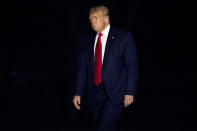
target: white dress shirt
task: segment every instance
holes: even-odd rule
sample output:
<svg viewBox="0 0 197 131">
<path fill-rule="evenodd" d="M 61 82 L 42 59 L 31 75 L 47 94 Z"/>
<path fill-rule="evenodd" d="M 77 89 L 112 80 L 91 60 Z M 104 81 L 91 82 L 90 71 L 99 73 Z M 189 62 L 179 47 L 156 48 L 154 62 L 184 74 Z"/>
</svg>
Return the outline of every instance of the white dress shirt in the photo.
<svg viewBox="0 0 197 131">
<path fill-rule="evenodd" d="M 110 25 L 109 25 L 103 30 L 105 31 L 100 32 L 103 34 L 101 38 L 102 48 L 102 64 L 103 62 L 104 54 L 107 40 L 108 34 L 110 29 Z M 98 32 L 95 39 L 94 49 L 94 53 L 95 55 L 95 50 L 98 38 Z"/>
</svg>

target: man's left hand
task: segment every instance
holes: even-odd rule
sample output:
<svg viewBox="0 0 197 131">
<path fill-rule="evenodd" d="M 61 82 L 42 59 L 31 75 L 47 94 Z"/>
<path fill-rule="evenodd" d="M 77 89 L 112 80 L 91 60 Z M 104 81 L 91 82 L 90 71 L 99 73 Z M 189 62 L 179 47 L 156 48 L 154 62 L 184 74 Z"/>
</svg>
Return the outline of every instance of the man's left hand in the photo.
<svg viewBox="0 0 197 131">
<path fill-rule="evenodd" d="M 134 96 L 132 95 L 124 95 L 124 107 L 126 107 L 130 105 L 132 103 L 133 103 Z"/>
</svg>

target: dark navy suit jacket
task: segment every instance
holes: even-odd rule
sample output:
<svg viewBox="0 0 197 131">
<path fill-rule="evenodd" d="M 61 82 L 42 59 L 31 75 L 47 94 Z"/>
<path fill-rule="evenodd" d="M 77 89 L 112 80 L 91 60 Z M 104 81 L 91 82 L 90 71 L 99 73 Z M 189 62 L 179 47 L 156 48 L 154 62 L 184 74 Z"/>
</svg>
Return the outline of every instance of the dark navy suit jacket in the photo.
<svg viewBox="0 0 197 131">
<path fill-rule="evenodd" d="M 123 30 L 110 27 L 110 29 L 107 40 L 102 67 L 102 80 L 107 93 L 110 99 L 114 103 L 118 103 L 123 102 L 124 96 L 125 94 L 132 95 L 136 95 L 137 91 L 138 75 L 138 58 L 134 41 L 131 33 Z M 87 88 L 88 94 L 88 99 L 92 98 L 96 92 L 94 91 L 95 87 L 93 86 L 94 74 L 94 47 L 96 32 L 94 32 L 84 37 L 80 40 L 81 44 L 81 48 L 80 53 L 77 64 L 76 77 L 76 85 L 74 91 L 74 95 L 78 95 L 82 96 L 85 88 Z M 135 96 L 134 98 L 135 101 Z"/>
</svg>

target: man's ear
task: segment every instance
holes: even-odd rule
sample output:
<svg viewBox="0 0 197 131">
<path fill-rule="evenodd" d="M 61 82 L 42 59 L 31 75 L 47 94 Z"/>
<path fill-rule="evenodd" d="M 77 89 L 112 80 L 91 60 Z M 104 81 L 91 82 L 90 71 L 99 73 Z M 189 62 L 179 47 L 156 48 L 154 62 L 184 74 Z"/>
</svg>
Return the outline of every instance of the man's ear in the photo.
<svg viewBox="0 0 197 131">
<path fill-rule="evenodd" d="M 109 19 L 108 16 L 105 16 L 105 23 L 109 23 Z"/>
</svg>

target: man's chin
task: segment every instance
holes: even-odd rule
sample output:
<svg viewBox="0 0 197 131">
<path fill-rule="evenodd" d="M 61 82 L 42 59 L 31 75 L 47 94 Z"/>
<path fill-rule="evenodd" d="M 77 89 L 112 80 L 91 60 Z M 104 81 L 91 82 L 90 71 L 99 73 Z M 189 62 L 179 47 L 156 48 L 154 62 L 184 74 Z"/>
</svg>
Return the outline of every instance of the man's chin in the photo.
<svg viewBox="0 0 197 131">
<path fill-rule="evenodd" d="M 96 32 L 98 32 L 95 28 L 91 28 Z"/>
</svg>

